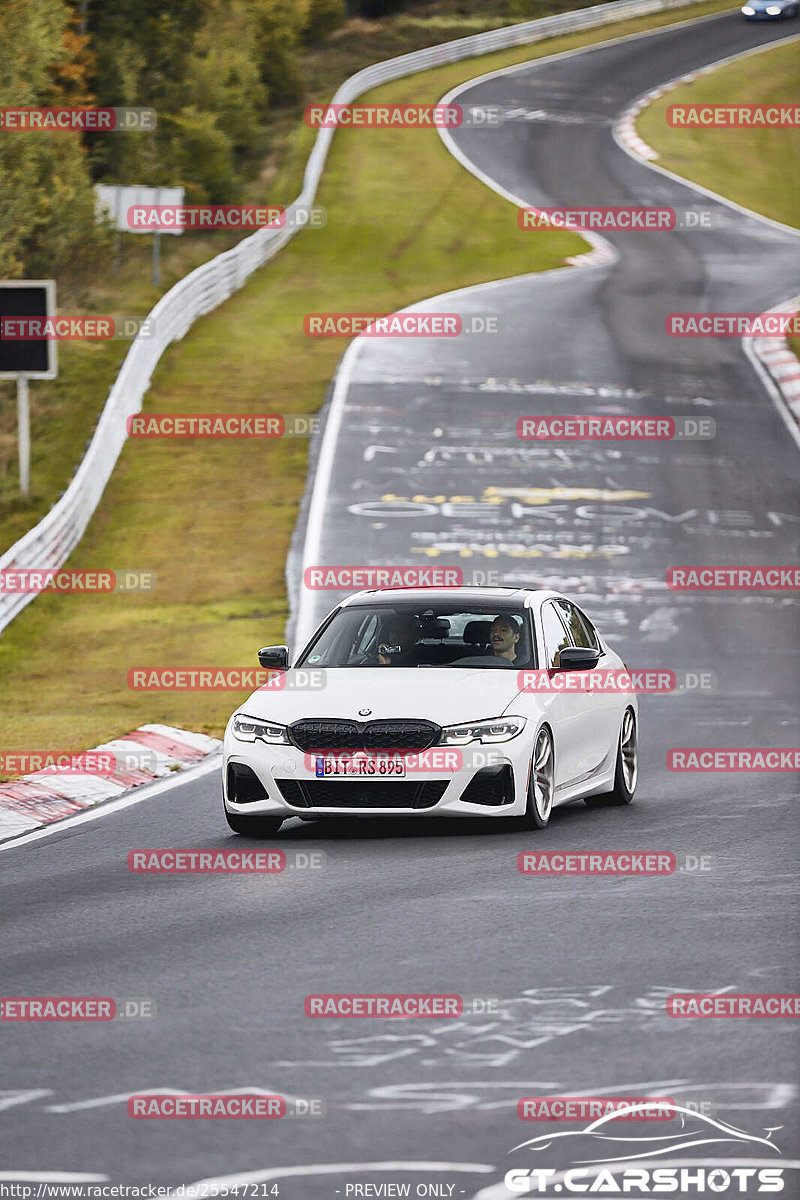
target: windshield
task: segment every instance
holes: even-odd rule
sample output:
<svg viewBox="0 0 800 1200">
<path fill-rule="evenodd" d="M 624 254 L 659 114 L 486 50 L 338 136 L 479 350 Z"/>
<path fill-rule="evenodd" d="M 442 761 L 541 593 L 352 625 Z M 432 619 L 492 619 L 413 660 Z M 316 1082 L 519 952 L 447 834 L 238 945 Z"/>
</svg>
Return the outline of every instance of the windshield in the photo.
<svg viewBox="0 0 800 1200">
<path fill-rule="evenodd" d="M 324 668 L 377 668 L 397 666 L 417 668 L 450 667 L 512 669 L 535 667 L 529 612 L 521 607 L 492 607 L 472 603 L 468 609 L 455 603 L 411 604 L 399 602 L 395 605 L 357 605 L 339 610 L 318 635 L 297 665 Z"/>
</svg>

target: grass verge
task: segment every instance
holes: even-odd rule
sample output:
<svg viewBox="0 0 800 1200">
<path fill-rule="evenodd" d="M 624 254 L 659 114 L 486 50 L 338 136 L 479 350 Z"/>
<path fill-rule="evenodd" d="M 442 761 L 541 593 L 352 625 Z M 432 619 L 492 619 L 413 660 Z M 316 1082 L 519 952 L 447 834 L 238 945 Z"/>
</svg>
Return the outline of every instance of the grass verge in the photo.
<svg viewBox="0 0 800 1200">
<path fill-rule="evenodd" d="M 798 69 L 798 46 L 796 42 L 757 53 L 727 65 L 671 91 L 652 103 L 638 118 L 637 125 L 641 137 L 660 154 L 659 165 L 719 193 L 752 210 L 793 227 L 800 227 L 800 139 L 793 128 L 714 128 L 692 129 L 672 128 L 666 123 L 667 109 L 672 104 L 730 104 L 742 102 L 767 104 L 800 103 L 800 73 Z"/>
<path fill-rule="evenodd" d="M 226 667 L 255 665 L 255 647 L 281 638 L 287 615 L 283 568 L 306 478 L 307 446 L 302 440 L 273 442 L 136 442 L 127 444 L 91 526 L 69 564 L 75 568 L 143 568 L 157 573 L 156 591 L 138 595 L 40 597 L 13 622 L 0 641 L 0 671 L 3 679 L 4 749 L 80 750 L 147 721 L 161 721 L 218 735 L 241 693 L 129 691 L 126 674 L 131 667 Z M 155 373 L 145 412 L 315 412 L 346 345 L 341 339 L 307 339 L 302 332 L 302 317 L 308 311 L 390 311 L 441 291 L 555 266 L 586 246 L 577 236 L 553 231 L 532 238 L 517 229 L 515 210 L 457 165 L 433 132 L 390 130 L 342 131 L 336 134 L 317 201 L 328 209 L 328 227 L 300 234 L 220 309 L 197 323 L 185 340 L 167 351 Z M 377 89 L 364 101 L 433 102 L 457 83 L 493 69 L 688 18 L 686 9 L 444 67 Z M 313 135 L 303 127 L 297 132 L 287 171 L 295 172 Z M 714 2 L 691 11 L 692 17 L 726 7 Z"/>
</svg>

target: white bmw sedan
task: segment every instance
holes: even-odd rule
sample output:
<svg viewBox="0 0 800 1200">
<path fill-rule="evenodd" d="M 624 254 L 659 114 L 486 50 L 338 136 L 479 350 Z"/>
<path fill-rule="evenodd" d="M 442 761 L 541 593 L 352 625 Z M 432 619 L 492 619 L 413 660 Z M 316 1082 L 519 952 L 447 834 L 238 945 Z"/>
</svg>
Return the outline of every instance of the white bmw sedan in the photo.
<svg viewBox="0 0 800 1200">
<path fill-rule="evenodd" d="M 233 714 L 225 731 L 223 760 L 223 799 L 228 824 L 237 834 L 269 838 L 291 816 L 383 815 L 516 818 L 521 828 L 545 828 L 553 807 L 583 798 L 589 804 L 629 805 L 637 783 L 637 702 L 626 667 L 576 604 L 554 591 L 510 588 L 456 587 L 440 589 L 396 589 L 361 592 L 346 599 L 327 616 L 291 668 L 287 646 L 267 647 L 258 652 L 261 665 L 277 673 Z"/>
</svg>

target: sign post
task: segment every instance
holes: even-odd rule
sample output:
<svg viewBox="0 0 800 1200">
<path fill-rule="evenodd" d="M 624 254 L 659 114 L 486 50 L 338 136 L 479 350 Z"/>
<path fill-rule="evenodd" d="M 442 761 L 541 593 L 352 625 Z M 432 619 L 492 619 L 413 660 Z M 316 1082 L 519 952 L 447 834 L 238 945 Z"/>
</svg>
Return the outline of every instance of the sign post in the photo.
<svg viewBox="0 0 800 1200">
<path fill-rule="evenodd" d="M 152 277 L 154 286 L 159 288 L 161 275 L 161 233 L 180 235 L 185 231 L 181 226 L 160 230 L 149 225 L 139 227 L 130 225 L 128 221 L 128 212 L 131 207 L 174 206 L 183 206 L 185 191 L 182 187 L 163 187 L 125 186 L 96 184 L 94 189 L 96 200 L 95 208 L 97 220 L 110 219 L 117 232 L 150 234 L 153 238 L 152 253 Z"/>
<path fill-rule="evenodd" d="M 19 323 L 31 318 L 40 321 L 54 318 L 56 314 L 56 289 L 54 280 L 0 280 L 0 379 L 15 379 L 17 385 L 18 446 L 20 493 L 27 498 L 30 493 L 30 448 L 29 379 L 53 379 L 57 377 L 57 344 L 55 339 L 44 336 L 21 337 Z"/>
<path fill-rule="evenodd" d="M 20 491 L 23 497 L 28 498 L 30 491 L 30 431 L 29 408 L 28 376 L 20 375 L 17 379 L 18 448 L 19 460 L 19 477 Z"/>
</svg>

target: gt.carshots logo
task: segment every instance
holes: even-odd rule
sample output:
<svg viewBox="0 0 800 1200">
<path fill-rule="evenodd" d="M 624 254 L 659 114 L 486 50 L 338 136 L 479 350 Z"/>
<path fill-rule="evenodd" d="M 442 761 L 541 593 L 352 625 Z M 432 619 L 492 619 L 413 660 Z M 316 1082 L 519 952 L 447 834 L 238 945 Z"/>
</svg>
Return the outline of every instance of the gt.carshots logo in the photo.
<svg viewBox="0 0 800 1200">
<path fill-rule="evenodd" d="M 686 1106 L 645 1097 L 644 1103 L 670 1105 L 673 1115 L 681 1119 L 673 1134 L 637 1132 L 624 1124 L 640 1109 L 638 1099 L 628 1108 L 615 1108 L 580 1129 L 544 1133 L 513 1146 L 512 1153 L 524 1150 L 533 1153 L 551 1150 L 556 1142 L 562 1150 L 575 1143 L 575 1166 L 562 1170 L 543 1167 L 510 1169 L 505 1176 L 505 1187 L 513 1194 L 600 1194 L 618 1196 L 693 1195 L 730 1193 L 735 1195 L 773 1193 L 784 1191 L 783 1168 L 763 1165 L 773 1155 L 780 1158 L 781 1150 L 770 1140 L 773 1129 L 765 1130 L 766 1136 L 758 1136 Z M 722 1159 L 713 1148 L 717 1146 L 724 1147 Z M 737 1150 L 742 1153 L 743 1165 L 737 1165 Z"/>
<path fill-rule="evenodd" d="M 464 1010 L 463 998 L 459 995 L 437 994 L 312 994 L 305 997 L 304 1008 L 306 1016 L 318 1018 L 325 1017 L 403 1018 L 450 1017 L 462 1015 Z"/>
<path fill-rule="evenodd" d="M 788 565 L 776 566 L 765 565 L 743 566 L 695 566 L 668 567 L 666 574 L 666 582 L 669 590 L 682 591 L 727 590 L 797 590 L 800 586 L 800 567 Z"/>
<path fill-rule="evenodd" d="M 800 748 L 690 748 L 672 748 L 667 755 L 667 766 L 670 771 L 719 772 L 735 771 L 752 772 L 794 772 L 800 770 Z"/>
</svg>

